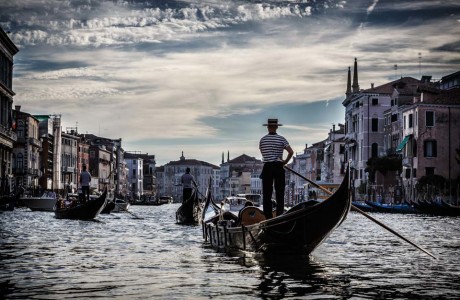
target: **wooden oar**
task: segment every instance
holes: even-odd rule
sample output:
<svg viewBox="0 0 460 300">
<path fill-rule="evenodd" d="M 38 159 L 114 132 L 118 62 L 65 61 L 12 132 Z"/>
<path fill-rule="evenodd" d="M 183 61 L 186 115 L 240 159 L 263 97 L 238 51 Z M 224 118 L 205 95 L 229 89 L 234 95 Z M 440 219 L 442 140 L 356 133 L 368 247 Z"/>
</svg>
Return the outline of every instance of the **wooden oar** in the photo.
<svg viewBox="0 0 460 300">
<path fill-rule="evenodd" d="M 140 217 L 129 211 L 123 207 L 118 204 L 114 202 L 114 204 L 122 210 L 130 214 L 136 218 L 139 219 L 145 219 L 141 217 Z"/>
<path fill-rule="evenodd" d="M 436 259 L 438 258 L 423 248 L 419 246 L 410 240 L 381 222 L 366 213 L 352 204 L 352 208 L 364 216 L 382 227 L 397 236 L 410 244 L 420 250 L 432 257 L 432 258 Z M 330 195 L 334 194 L 333 193 L 320 185 L 311 180 L 310 180 L 287 166 L 283 166 L 285 168 L 308 182 L 318 188 Z"/>
</svg>

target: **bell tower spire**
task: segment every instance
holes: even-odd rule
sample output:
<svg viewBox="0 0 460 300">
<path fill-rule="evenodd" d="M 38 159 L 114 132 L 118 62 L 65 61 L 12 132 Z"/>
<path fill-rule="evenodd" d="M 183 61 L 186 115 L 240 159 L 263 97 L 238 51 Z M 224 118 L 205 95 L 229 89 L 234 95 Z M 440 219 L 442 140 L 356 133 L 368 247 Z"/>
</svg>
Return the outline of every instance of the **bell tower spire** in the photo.
<svg viewBox="0 0 460 300">
<path fill-rule="evenodd" d="M 351 93 L 351 67 L 349 67 L 348 70 L 347 86 L 346 93 L 347 98 Z"/>
<path fill-rule="evenodd" d="M 357 62 L 357 58 L 355 58 L 354 65 L 353 83 L 352 88 L 353 93 L 359 92 L 358 75 L 358 69 Z"/>
</svg>

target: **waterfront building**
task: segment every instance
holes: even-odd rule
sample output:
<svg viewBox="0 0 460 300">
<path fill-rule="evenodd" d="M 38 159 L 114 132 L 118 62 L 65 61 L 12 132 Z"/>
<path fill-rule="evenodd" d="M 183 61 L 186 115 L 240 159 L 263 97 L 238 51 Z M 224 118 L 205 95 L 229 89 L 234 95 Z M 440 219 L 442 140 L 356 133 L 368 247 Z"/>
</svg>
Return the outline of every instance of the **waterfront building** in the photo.
<svg viewBox="0 0 460 300">
<path fill-rule="evenodd" d="M 155 197 L 157 193 L 156 180 L 155 172 L 156 164 L 155 155 L 150 155 L 147 153 L 129 152 L 129 157 L 134 156 L 139 157 L 137 158 L 142 158 L 143 162 L 143 168 L 142 166 L 143 172 L 143 195 L 149 198 L 151 197 Z"/>
<path fill-rule="evenodd" d="M 324 152 L 326 140 L 325 140 L 310 145 L 309 147 L 307 143 L 302 153 L 297 153 L 293 159 L 290 167 L 295 171 L 311 181 L 315 182 L 320 181 L 322 172 L 321 167 L 324 160 Z M 295 204 L 309 199 L 309 194 L 311 186 L 307 181 L 290 172 L 286 172 L 286 182 L 285 197 L 287 200 L 287 205 L 295 205 Z"/>
<path fill-rule="evenodd" d="M 124 161 L 124 150 L 122 147 L 122 139 L 113 139 L 101 137 L 91 134 L 80 134 L 81 142 L 89 144 L 89 170 L 95 171 L 94 176 L 98 179 L 93 186 L 101 191 L 107 186 L 109 193 L 108 197 L 112 199 L 113 195 L 112 192 L 116 194 L 126 195 L 127 189 L 127 181 L 126 164 Z M 100 154 L 103 157 L 99 157 Z"/>
<path fill-rule="evenodd" d="M 42 143 L 42 150 L 40 154 L 40 169 L 42 172 L 39 178 L 39 184 L 42 190 L 48 190 L 59 191 L 64 188 L 61 179 L 61 146 L 62 142 L 61 137 L 62 132 L 61 121 L 61 115 L 33 115 L 39 122 L 39 137 Z"/>
<path fill-rule="evenodd" d="M 446 195 L 451 201 L 456 195 L 455 190 L 459 188 L 453 183 L 460 178 L 460 147 L 459 143 L 460 129 L 460 88 L 451 88 L 446 91 L 422 84 L 418 89 L 419 94 L 415 96 L 411 105 L 406 106 L 401 109 L 402 117 L 402 134 L 404 138 L 397 150 L 401 152 L 402 158 L 403 171 L 401 175 L 405 194 L 411 200 L 417 200 L 416 185 L 422 177 L 435 175 L 442 176 L 446 181 L 445 189 L 431 192 L 427 195 L 433 200 L 437 193 Z M 444 85 L 441 80 L 440 86 L 452 86 L 448 84 Z"/>
<path fill-rule="evenodd" d="M 333 123 L 333 127 L 328 134 L 328 137 L 325 142 L 324 155 L 324 159 L 321 165 L 321 181 L 328 183 L 332 183 L 339 184 L 343 181 L 344 176 L 346 167 L 345 154 L 345 129 L 343 124 L 338 124 L 339 128 L 337 130 Z"/>
<path fill-rule="evenodd" d="M 144 159 L 140 157 L 139 158 L 139 154 L 127 152 L 125 152 L 124 157 L 128 171 L 127 176 L 128 190 L 129 188 L 128 196 L 133 198 L 136 200 L 140 200 L 142 195 L 144 195 L 143 184 L 143 179 L 144 173 L 143 169 L 144 163 Z"/>
<path fill-rule="evenodd" d="M 182 202 L 182 191 L 181 176 L 185 173 L 187 166 L 191 170 L 190 172 L 194 177 L 197 184 L 199 193 L 203 194 L 204 196 L 211 180 L 211 186 L 215 180 L 213 176 L 219 168 L 212 164 L 202 161 L 194 159 L 186 159 L 183 153 L 178 161 L 171 161 L 156 170 L 158 196 L 172 196 L 175 202 Z"/>
<path fill-rule="evenodd" d="M 76 180 L 77 188 L 81 187 L 80 186 L 80 176 L 79 176 L 83 168 L 83 165 L 89 167 L 89 150 L 90 146 L 88 142 L 81 136 L 79 136 L 78 146 L 77 157 L 77 175 Z"/>
<path fill-rule="evenodd" d="M 13 145 L 17 140 L 17 136 L 14 130 L 15 125 L 13 118 L 13 97 L 15 94 L 12 87 L 13 71 L 13 57 L 19 50 L 11 40 L 5 31 L 0 26 L 0 196 L 8 195 L 15 190 L 14 182 L 12 173 L 13 157 Z"/>
<path fill-rule="evenodd" d="M 351 69 L 348 70 L 348 80 L 347 84 L 346 97 L 342 104 L 345 106 L 345 160 L 351 160 L 352 174 L 352 186 L 356 188 L 364 185 L 368 186 L 369 174 L 366 169 L 369 159 L 386 156 L 384 123 L 385 117 L 395 99 L 399 97 L 410 97 L 415 95 L 420 81 L 414 78 L 408 77 L 404 77 L 377 87 L 371 84 L 371 88 L 360 90 L 358 82 L 358 75 L 357 59 L 355 59 L 354 68 L 353 85 L 351 82 Z M 382 192 L 384 179 L 383 177 L 376 177 L 374 181 L 373 189 Z M 396 145 L 393 141 L 392 145 Z M 380 176 L 383 174 L 376 174 Z"/>
<path fill-rule="evenodd" d="M 13 153 L 13 175 L 15 179 L 15 186 L 23 186 L 27 192 L 35 196 L 39 196 L 40 192 L 38 179 L 41 175 L 40 166 L 40 153 L 42 144 L 38 137 L 39 135 L 39 123 L 38 119 L 31 115 L 20 110 L 21 106 L 16 105 L 14 112 L 14 117 L 16 121 L 16 128 L 17 140 L 14 144 Z"/>
<path fill-rule="evenodd" d="M 66 132 L 62 132 L 61 139 L 61 176 L 61 180 L 69 193 L 75 193 L 78 186 L 77 185 L 79 180 L 78 163 L 78 146 L 79 138 L 76 131 L 72 129 Z"/>
<path fill-rule="evenodd" d="M 261 194 L 261 182 L 260 175 L 262 171 L 263 165 L 262 161 L 253 157 L 243 154 L 231 160 L 229 158 L 229 152 L 227 155 L 227 162 L 225 162 L 222 156 L 222 162 L 220 166 L 220 192 L 219 199 L 222 199 L 228 196 L 234 196 L 238 194 Z"/>
</svg>

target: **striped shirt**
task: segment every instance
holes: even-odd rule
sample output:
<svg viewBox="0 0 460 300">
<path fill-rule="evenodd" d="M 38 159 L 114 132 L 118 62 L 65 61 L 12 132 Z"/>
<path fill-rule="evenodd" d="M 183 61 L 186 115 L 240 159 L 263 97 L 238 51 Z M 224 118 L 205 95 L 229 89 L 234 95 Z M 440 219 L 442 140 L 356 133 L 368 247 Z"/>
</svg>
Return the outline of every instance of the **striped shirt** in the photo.
<svg viewBox="0 0 460 300">
<path fill-rule="evenodd" d="M 264 162 L 269 162 L 280 161 L 282 160 L 283 152 L 289 145 L 288 141 L 282 136 L 275 133 L 276 134 L 268 134 L 262 137 L 259 144 L 259 148 L 261 152 Z"/>
</svg>

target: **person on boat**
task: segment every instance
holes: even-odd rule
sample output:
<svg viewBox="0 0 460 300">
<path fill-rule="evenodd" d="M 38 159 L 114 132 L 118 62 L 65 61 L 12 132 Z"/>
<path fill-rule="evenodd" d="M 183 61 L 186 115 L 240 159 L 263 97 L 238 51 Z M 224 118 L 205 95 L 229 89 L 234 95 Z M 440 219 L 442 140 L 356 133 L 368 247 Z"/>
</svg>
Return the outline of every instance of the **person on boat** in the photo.
<svg viewBox="0 0 460 300">
<path fill-rule="evenodd" d="M 91 176 L 89 172 L 87 171 L 86 166 L 87 165 L 83 165 L 83 169 L 81 173 L 80 174 L 80 181 L 82 193 L 85 200 L 85 201 L 89 201 L 90 195 L 90 188 Z"/>
<path fill-rule="evenodd" d="M 263 158 L 264 164 L 261 175 L 263 192 L 263 210 L 266 217 L 268 219 L 273 217 L 272 198 L 273 186 L 274 184 L 276 199 L 276 214 L 277 216 L 281 215 L 284 211 L 285 174 L 284 165 L 287 164 L 292 157 L 294 152 L 285 138 L 277 133 L 278 127 L 283 125 L 278 123 L 278 119 L 268 119 L 267 124 L 263 124 L 263 126 L 267 126 L 268 133 L 260 139 L 259 148 Z M 283 155 L 285 149 L 288 153 L 287 157 L 283 161 Z"/>
<path fill-rule="evenodd" d="M 192 195 L 193 187 L 197 187 L 194 177 L 191 173 L 190 175 L 190 169 L 188 166 L 186 169 L 186 173 L 182 175 L 181 180 L 181 182 L 183 186 L 183 199 L 182 201 L 184 202 L 189 199 Z"/>
</svg>

